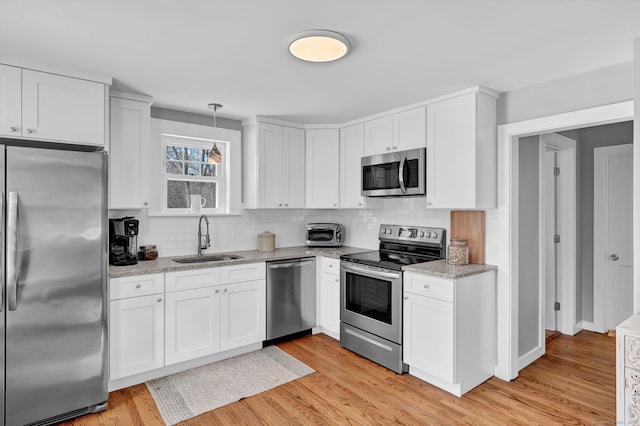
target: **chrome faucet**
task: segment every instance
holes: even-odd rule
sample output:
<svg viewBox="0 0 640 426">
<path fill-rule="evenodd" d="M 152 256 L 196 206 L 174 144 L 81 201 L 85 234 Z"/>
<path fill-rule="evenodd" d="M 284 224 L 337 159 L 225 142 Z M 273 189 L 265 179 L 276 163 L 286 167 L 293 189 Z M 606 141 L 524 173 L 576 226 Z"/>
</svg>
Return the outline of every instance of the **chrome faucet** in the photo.
<svg viewBox="0 0 640 426">
<path fill-rule="evenodd" d="M 199 220 L 198 235 L 198 256 L 202 256 L 202 250 L 205 250 L 210 247 L 209 221 L 205 215 L 201 215 Z M 206 224 L 206 234 L 202 235 L 202 222 L 203 218 Z"/>
</svg>

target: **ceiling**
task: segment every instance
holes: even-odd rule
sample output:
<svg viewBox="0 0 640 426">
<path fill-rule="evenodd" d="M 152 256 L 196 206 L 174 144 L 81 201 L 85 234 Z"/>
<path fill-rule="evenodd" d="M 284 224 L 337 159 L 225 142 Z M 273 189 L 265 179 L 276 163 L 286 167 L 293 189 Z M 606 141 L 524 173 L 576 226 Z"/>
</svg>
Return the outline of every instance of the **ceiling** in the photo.
<svg viewBox="0 0 640 426">
<path fill-rule="evenodd" d="M 116 88 L 152 96 L 157 107 L 212 115 L 206 104 L 213 102 L 224 104 L 218 116 L 240 120 L 258 114 L 306 124 L 341 123 L 478 85 L 489 87 L 501 92 L 633 60 L 633 38 L 640 35 L 640 1 L 624 0 L 231 0 L 1 0 L 0 5 L 0 61 L 26 61 L 113 77 Z M 289 55 L 286 41 L 296 32 L 320 28 L 341 32 L 351 40 L 353 52 L 338 62 L 308 64 Z"/>
</svg>

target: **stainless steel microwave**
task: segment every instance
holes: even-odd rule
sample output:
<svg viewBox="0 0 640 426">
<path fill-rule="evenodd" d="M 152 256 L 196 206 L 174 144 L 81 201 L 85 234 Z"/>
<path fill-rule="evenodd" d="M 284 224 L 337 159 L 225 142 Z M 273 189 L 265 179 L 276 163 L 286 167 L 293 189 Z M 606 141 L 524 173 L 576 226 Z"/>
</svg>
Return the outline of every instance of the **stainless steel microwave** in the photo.
<svg viewBox="0 0 640 426">
<path fill-rule="evenodd" d="M 426 191 L 426 148 L 419 148 L 410 150 L 393 152 L 363 157 L 361 159 L 362 188 L 361 195 L 371 197 L 381 197 L 404 196 L 424 195 Z"/>
</svg>

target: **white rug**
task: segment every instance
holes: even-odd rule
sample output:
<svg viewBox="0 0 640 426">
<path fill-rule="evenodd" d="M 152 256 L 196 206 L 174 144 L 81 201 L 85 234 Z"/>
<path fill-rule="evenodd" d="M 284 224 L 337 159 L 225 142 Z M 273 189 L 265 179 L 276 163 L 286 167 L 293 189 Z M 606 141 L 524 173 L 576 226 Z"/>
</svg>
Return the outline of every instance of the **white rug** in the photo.
<svg viewBox="0 0 640 426">
<path fill-rule="evenodd" d="M 146 382 L 146 385 L 154 399 L 165 424 L 172 425 L 247 397 L 252 396 L 307 375 L 315 371 L 275 346 L 270 346 L 263 349 L 158 379 Z"/>
</svg>

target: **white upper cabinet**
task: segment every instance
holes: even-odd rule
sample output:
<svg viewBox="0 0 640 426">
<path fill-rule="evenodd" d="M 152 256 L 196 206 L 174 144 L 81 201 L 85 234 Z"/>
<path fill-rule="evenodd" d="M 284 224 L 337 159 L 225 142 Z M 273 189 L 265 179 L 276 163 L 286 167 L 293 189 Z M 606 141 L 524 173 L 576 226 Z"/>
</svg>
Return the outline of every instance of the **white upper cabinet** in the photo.
<svg viewBox="0 0 640 426">
<path fill-rule="evenodd" d="M 368 198 L 361 195 L 361 184 L 362 180 L 361 165 L 361 158 L 364 154 L 364 123 L 360 123 L 340 129 L 340 171 L 339 175 L 340 185 L 339 197 L 340 196 L 339 207 L 348 209 L 377 208 L 383 204 L 381 199 Z"/>
<path fill-rule="evenodd" d="M 483 91 L 475 91 L 432 103 L 427 105 L 427 205 L 432 208 L 453 209 L 490 209 L 496 207 L 497 180 L 496 176 L 497 158 L 496 95 Z"/>
<path fill-rule="evenodd" d="M 22 76 L 21 69 L 16 67 L 0 65 L 0 135 L 17 136 L 21 135 L 21 85 Z"/>
<path fill-rule="evenodd" d="M 243 127 L 244 141 L 243 147 L 244 155 L 244 186 L 245 208 L 249 209 L 258 208 L 305 208 L 305 133 L 303 129 L 268 123 L 259 122 Z"/>
<path fill-rule="evenodd" d="M 306 131 L 306 208 L 339 208 L 339 186 L 340 182 L 339 169 L 339 157 L 340 153 L 339 144 L 339 129 L 311 129 Z"/>
<path fill-rule="evenodd" d="M 147 208 L 149 204 L 149 186 L 150 162 L 148 161 L 150 145 L 150 118 L 151 98 L 113 92 L 110 101 L 110 160 L 109 164 L 110 172 L 109 200 L 111 209 L 134 209 Z"/>
<path fill-rule="evenodd" d="M 365 140 L 365 146 L 364 155 L 372 155 L 395 151 L 399 151 L 417 148 L 424 148 L 426 143 L 426 122 L 425 107 L 418 107 L 391 115 L 364 122 Z"/>
<path fill-rule="evenodd" d="M 20 138 L 103 146 L 105 141 L 105 85 L 101 83 L 4 65 L 0 65 L 0 104 L 4 104 L 0 109 L 0 134 Z"/>
</svg>

